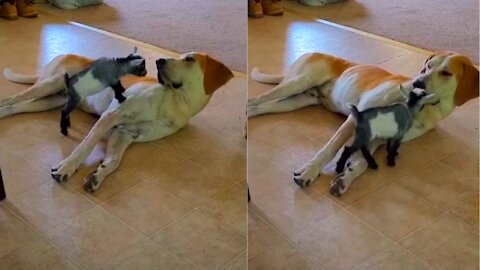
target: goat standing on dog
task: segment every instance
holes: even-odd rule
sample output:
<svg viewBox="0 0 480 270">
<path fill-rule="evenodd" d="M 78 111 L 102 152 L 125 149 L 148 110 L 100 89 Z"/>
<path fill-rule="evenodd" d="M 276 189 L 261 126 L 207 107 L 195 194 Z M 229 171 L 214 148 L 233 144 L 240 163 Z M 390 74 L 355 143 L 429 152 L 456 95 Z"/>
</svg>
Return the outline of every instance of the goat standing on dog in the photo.
<svg viewBox="0 0 480 270">
<path fill-rule="evenodd" d="M 85 97 L 98 93 L 108 87 L 110 87 L 114 90 L 116 98 L 120 104 L 126 99 L 122 94 L 125 90 L 120 81 L 121 77 L 127 74 L 139 76 L 145 76 L 147 73 L 145 66 L 145 59 L 136 54 L 136 47 L 133 53 L 125 58 L 100 58 L 93 63 L 87 68 L 73 76 L 69 77 L 67 73 L 64 75 L 66 92 L 69 97 L 62 111 L 60 125 L 62 134 L 68 135 L 68 127 L 70 127 L 70 114 Z"/>
<path fill-rule="evenodd" d="M 427 104 L 433 104 L 439 101 L 435 94 L 431 94 L 424 90 L 420 89 L 413 89 L 410 93 L 400 85 L 400 92 L 407 98 L 406 102 L 402 102 L 387 106 L 370 108 L 360 112 L 355 105 L 350 104 L 352 114 L 356 121 L 356 127 L 354 140 L 351 146 L 345 146 L 340 158 L 337 163 L 336 170 L 337 173 L 342 173 L 346 162 L 350 156 L 360 149 L 370 168 L 377 169 L 378 165 L 368 149 L 370 143 L 376 139 L 382 139 L 387 140 L 387 162 L 389 166 L 395 166 L 395 158 L 398 153 L 397 151 L 404 136 L 411 127 L 418 112 Z M 331 190 L 333 194 L 338 196 L 341 194 Z"/>
</svg>

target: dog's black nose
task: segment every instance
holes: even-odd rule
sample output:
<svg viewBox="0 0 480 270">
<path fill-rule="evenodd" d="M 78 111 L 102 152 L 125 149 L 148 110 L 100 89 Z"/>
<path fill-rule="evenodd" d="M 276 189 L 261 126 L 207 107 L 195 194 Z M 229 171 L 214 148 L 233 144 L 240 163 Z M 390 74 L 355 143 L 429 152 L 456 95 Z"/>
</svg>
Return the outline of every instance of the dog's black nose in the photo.
<svg viewBox="0 0 480 270">
<path fill-rule="evenodd" d="M 423 89 L 425 89 L 425 84 L 424 82 L 420 80 L 416 80 L 415 82 L 414 80 L 413 87 Z"/>
<path fill-rule="evenodd" d="M 167 60 L 163 58 L 161 58 L 156 61 L 157 66 L 162 66 L 166 64 Z"/>
</svg>

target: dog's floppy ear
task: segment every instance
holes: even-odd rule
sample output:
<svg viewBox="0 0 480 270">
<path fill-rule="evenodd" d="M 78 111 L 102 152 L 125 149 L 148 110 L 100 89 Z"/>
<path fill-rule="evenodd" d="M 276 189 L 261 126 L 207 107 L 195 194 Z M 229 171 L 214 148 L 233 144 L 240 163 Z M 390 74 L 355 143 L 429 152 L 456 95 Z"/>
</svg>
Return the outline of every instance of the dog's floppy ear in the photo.
<svg viewBox="0 0 480 270">
<path fill-rule="evenodd" d="M 463 73 L 459 78 L 457 87 L 454 98 L 455 104 L 459 106 L 465 103 L 471 99 L 475 98 L 479 96 L 479 72 L 476 67 L 473 66 L 471 62 L 467 57 L 463 56 L 458 56 L 457 58 L 463 66 Z"/>
<path fill-rule="evenodd" d="M 234 76 L 232 71 L 222 63 L 215 59 L 207 55 L 205 55 L 206 64 L 204 70 L 204 82 L 203 80 L 205 92 L 207 95 L 212 94 L 216 90 L 228 82 Z"/>
</svg>

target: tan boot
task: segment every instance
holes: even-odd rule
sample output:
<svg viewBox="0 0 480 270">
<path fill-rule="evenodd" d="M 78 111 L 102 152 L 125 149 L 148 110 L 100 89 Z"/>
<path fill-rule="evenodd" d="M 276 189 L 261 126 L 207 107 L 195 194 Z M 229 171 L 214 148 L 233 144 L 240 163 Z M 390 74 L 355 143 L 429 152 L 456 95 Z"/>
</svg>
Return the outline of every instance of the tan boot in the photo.
<svg viewBox="0 0 480 270">
<path fill-rule="evenodd" d="M 276 0 L 261 0 L 262 7 L 263 9 L 263 13 L 269 15 L 273 16 L 282 15 L 283 13 L 283 8 L 278 2 L 280 1 Z"/>
<path fill-rule="evenodd" d="M 248 0 L 248 15 L 251 17 L 255 18 L 259 18 L 263 17 L 262 5 L 261 4 L 260 0 Z"/>
<path fill-rule="evenodd" d="M 37 17 L 38 13 L 36 9 L 32 3 L 28 0 L 16 0 L 16 5 L 18 13 L 20 16 L 28 18 L 32 18 Z"/>
<path fill-rule="evenodd" d="M 10 20 L 14 20 L 18 18 L 17 13 L 16 5 L 15 4 L 11 4 L 8 2 L 4 2 L 1 4 L 0 13 L 0 17 L 3 17 Z"/>
</svg>

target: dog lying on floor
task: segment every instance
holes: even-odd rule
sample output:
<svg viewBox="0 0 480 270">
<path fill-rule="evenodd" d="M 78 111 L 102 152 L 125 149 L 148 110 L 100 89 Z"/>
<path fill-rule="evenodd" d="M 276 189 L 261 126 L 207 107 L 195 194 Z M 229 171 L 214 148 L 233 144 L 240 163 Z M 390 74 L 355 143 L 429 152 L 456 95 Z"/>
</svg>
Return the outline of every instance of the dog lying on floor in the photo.
<svg viewBox="0 0 480 270">
<path fill-rule="evenodd" d="M 287 71 L 285 75 L 265 74 L 254 68 L 251 75 L 254 80 L 265 83 L 274 83 L 279 84 L 270 91 L 249 100 L 247 110 L 248 118 L 263 114 L 272 113 L 288 112 L 312 105 L 322 105 L 328 110 L 348 116 L 346 120 L 324 147 L 317 152 L 314 158 L 294 172 L 294 179 L 296 183 L 303 187 L 315 181 L 324 168 L 336 155 L 347 141 L 352 138 L 355 128 L 355 121 L 350 114 L 349 104 L 356 105 L 360 111 L 371 107 L 386 106 L 402 100 L 402 96 L 397 89 L 399 84 L 409 90 L 420 88 L 437 95 L 440 100 L 438 104 L 427 107 L 416 116 L 414 124 L 404 136 L 402 141 L 408 141 L 420 136 L 435 127 L 436 123 L 453 112 L 454 108 L 461 105 L 470 100 L 479 96 L 479 72 L 467 57 L 453 52 L 438 52 L 428 57 L 420 74 L 413 78 L 392 74 L 376 66 L 360 65 L 332 56 L 319 53 L 311 53 L 301 56 Z M 330 191 L 340 195 L 346 192 L 352 181 L 367 169 L 367 163 L 358 152 L 347 161 L 347 168 L 330 183 Z M 377 141 L 370 145 L 370 152 L 374 152 L 383 142 Z"/>
<path fill-rule="evenodd" d="M 74 149 L 70 155 L 51 169 L 51 175 L 58 183 L 68 180 L 90 153 L 94 147 L 103 137 L 108 136 L 104 159 L 97 169 L 88 175 L 84 181 L 84 189 L 90 193 L 98 189 L 106 177 L 118 167 L 124 152 L 131 143 L 152 141 L 171 135 L 186 125 L 189 120 L 206 106 L 215 91 L 234 77 L 232 71 L 220 62 L 203 53 L 188 53 L 176 58 L 161 58 L 156 61 L 157 69 L 157 79 L 149 77 L 124 76 L 120 82 L 127 89 L 124 93 L 126 100 L 120 104 L 114 97 L 114 92 L 107 88 L 99 93 L 85 98 L 79 105 L 82 110 L 101 116 L 80 144 Z M 18 94 L 0 100 L 0 118 L 19 113 L 44 111 L 64 106 L 66 99 L 64 84 L 64 74 L 74 75 L 94 62 L 91 59 L 76 55 L 59 55 L 46 65 L 39 76 L 16 74 L 7 68 L 4 72 L 5 77 L 14 82 L 34 84 L 29 88 Z"/>
</svg>

